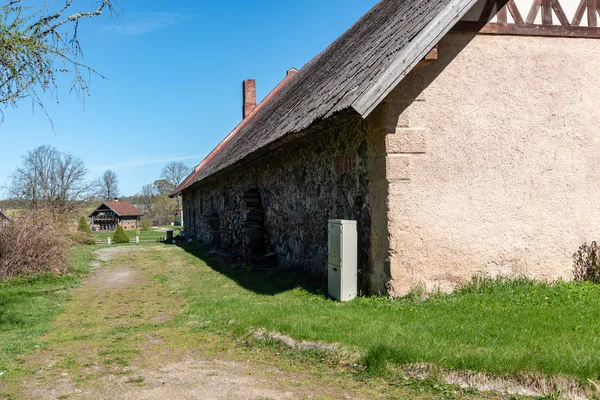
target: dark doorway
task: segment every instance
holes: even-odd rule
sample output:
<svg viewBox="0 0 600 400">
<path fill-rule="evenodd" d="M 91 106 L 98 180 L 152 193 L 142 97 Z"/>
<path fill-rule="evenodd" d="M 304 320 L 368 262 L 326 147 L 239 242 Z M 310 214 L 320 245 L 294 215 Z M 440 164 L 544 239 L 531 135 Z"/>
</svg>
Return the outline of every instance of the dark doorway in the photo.
<svg viewBox="0 0 600 400">
<path fill-rule="evenodd" d="M 264 264 L 267 262 L 266 255 L 266 239 L 264 231 L 264 211 L 259 190 L 255 188 L 247 191 L 243 194 L 243 200 L 247 210 L 246 217 L 242 226 L 242 230 L 244 235 L 244 250 L 247 258 L 250 262 L 258 264 Z"/>
</svg>

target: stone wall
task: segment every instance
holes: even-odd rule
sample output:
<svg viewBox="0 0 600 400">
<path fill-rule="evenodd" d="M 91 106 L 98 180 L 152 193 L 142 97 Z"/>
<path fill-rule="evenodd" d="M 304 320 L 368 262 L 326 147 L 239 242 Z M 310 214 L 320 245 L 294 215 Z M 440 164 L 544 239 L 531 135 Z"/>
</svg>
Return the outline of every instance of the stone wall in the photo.
<svg viewBox="0 0 600 400">
<path fill-rule="evenodd" d="M 600 61 L 600 40 L 586 39 L 450 34 L 438 45 L 439 60 L 410 74 L 386 100 L 380 111 L 392 120 L 387 141 L 388 219 L 392 288 L 396 294 L 405 294 L 413 285 L 424 284 L 427 288 L 448 290 L 478 274 L 533 277 L 541 280 L 572 279 L 572 255 L 583 242 L 599 239 L 600 199 L 600 87 L 598 76 Z"/>
<path fill-rule="evenodd" d="M 184 221 L 187 237 L 193 237 L 249 260 L 260 261 L 260 252 L 275 259 L 280 267 L 307 269 L 323 275 L 327 272 L 327 220 L 332 219 L 344 219 L 357 220 L 359 237 L 359 281 L 363 289 L 369 289 L 368 270 L 374 268 L 369 264 L 371 240 L 371 207 L 369 195 L 369 170 L 371 147 L 369 129 L 364 120 L 356 113 L 347 111 L 326 120 L 311 128 L 296 139 L 263 157 L 219 176 L 212 181 L 198 184 L 183 193 Z M 259 228 L 263 230 L 264 248 L 257 241 Z M 210 218 L 218 219 L 218 231 L 208 223 Z"/>
</svg>

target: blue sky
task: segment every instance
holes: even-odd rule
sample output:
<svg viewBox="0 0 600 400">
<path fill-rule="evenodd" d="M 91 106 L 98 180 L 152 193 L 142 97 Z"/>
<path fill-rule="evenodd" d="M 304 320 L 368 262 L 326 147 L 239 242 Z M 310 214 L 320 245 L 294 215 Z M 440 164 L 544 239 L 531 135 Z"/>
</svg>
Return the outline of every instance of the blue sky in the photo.
<svg viewBox="0 0 600 400">
<path fill-rule="evenodd" d="M 250 78 L 257 79 L 257 94 L 260 100 L 285 76 L 286 70 L 292 67 L 300 68 L 339 36 L 374 5 L 378 0 L 308 0 L 293 2 L 278 0 L 249 1 L 245 0 L 217 1 L 180 0 L 176 1 L 141 0 L 120 0 L 123 11 L 121 21 L 104 17 L 84 22 L 80 29 L 80 38 L 84 51 L 84 61 L 110 79 L 92 77 L 91 92 L 84 107 L 76 96 L 68 93 L 69 79 L 60 79 L 59 104 L 49 99 L 45 102 L 55 126 L 55 133 L 42 110 L 32 111 L 31 102 L 24 100 L 18 107 L 5 109 L 5 121 L 0 126 L 0 186 L 6 183 L 24 153 L 40 145 L 49 144 L 82 158 L 90 171 L 89 180 L 94 179 L 109 167 L 118 173 L 122 193 L 127 196 L 138 192 L 143 185 L 158 179 L 161 170 L 169 161 L 182 161 L 191 166 L 196 165 L 241 119 L 241 81 Z M 78 0 L 79 4 L 87 7 L 92 1 Z"/>
</svg>

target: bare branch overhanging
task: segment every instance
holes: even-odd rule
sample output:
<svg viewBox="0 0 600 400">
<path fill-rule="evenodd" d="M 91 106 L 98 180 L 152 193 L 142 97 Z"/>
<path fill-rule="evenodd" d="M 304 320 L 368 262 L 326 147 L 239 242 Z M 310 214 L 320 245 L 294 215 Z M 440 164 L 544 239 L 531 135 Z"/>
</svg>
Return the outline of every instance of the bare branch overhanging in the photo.
<svg viewBox="0 0 600 400">
<path fill-rule="evenodd" d="M 93 74 L 105 78 L 96 70 L 81 61 L 82 51 L 78 38 L 79 22 L 84 19 L 100 16 L 108 9 L 111 16 L 120 14 L 120 8 L 114 0 L 102 0 L 90 11 L 73 11 L 73 0 L 64 0 L 64 4 L 56 11 L 51 12 L 47 0 L 42 7 L 26 6 L 23 0 L 7 0 L 5 4 L 0 6 L 0 104 L 4 106 L 16 106 L 18 102 L 28 98 L 32 100 L 32 107 L 36 105 L 46 112 L 40 95 L 49 93 L 57 102 L 57 75 L 62 74 L 73 74 L 70 92 L 74 92 L 84 104 L 89 91 L 89 81 Z"/>
</svg>

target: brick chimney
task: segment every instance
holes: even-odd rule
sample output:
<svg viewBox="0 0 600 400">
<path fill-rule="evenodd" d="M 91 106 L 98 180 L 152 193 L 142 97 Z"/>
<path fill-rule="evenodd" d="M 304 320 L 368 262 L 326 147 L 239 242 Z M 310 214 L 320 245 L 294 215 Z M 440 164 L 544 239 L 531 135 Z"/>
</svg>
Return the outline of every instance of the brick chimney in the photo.
<svg viewBox="0 0 600 400">
<path fill-rule="evenodd" d="M 257 107 L 256 100 L 256 81 L 253 79 L 249 79 L 244 81 L 243 82 L 243 117 L 244 121 Z"/>
</svg>

